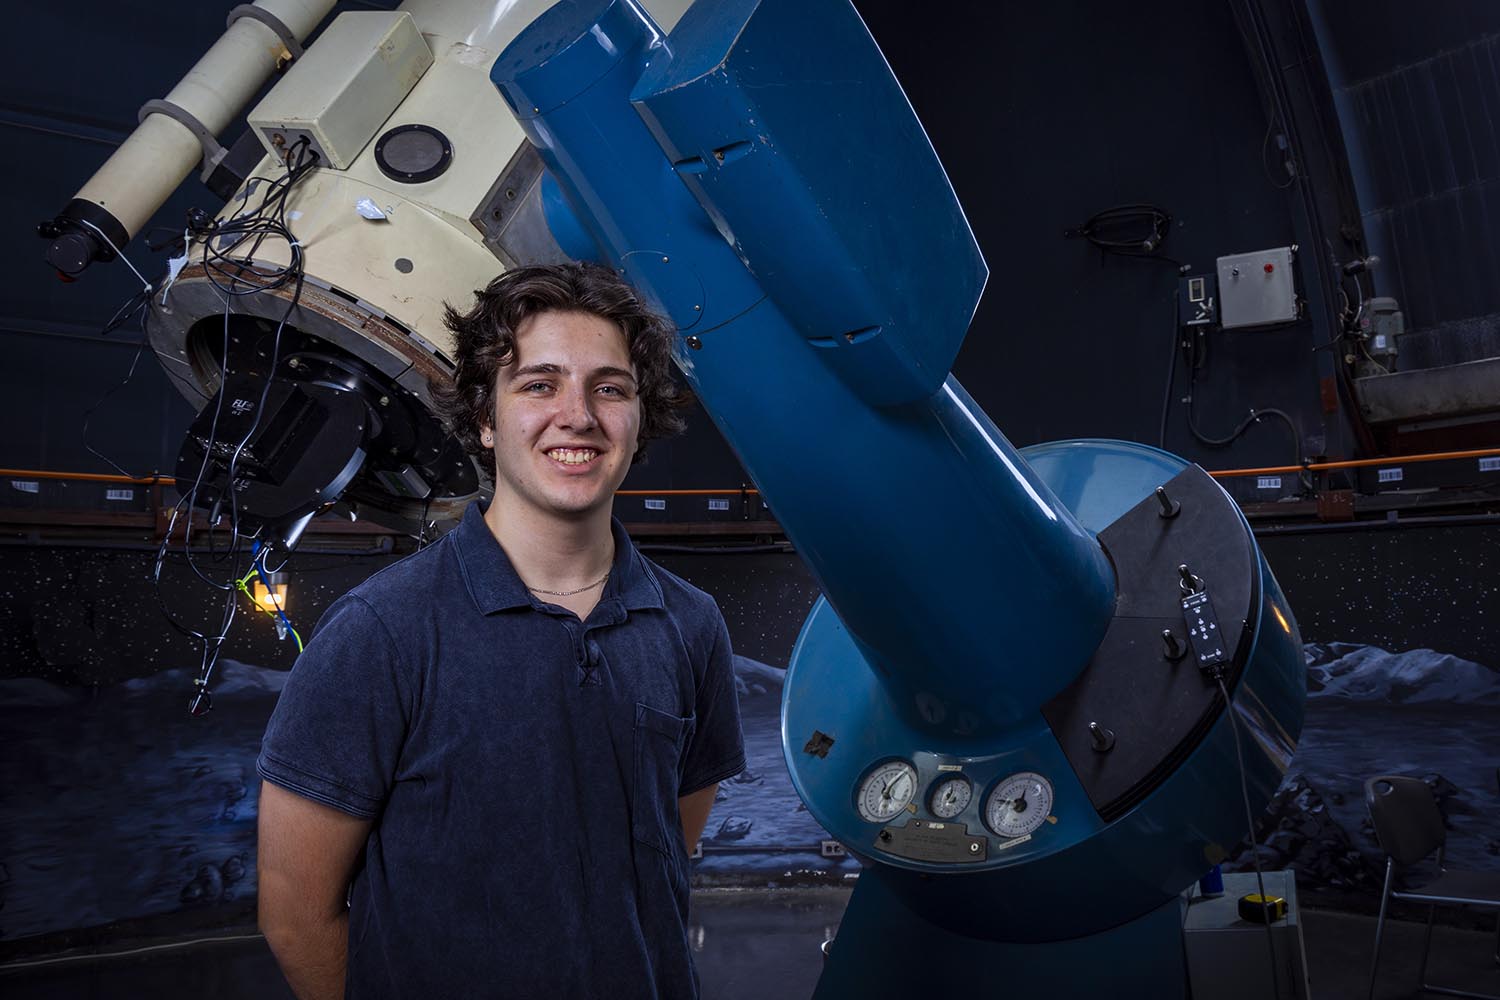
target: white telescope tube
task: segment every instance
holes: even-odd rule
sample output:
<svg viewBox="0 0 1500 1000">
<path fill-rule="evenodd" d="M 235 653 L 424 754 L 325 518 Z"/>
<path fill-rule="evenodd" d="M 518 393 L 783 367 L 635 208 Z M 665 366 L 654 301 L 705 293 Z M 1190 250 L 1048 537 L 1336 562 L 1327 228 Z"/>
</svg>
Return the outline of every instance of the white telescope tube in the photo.
<svg viewBox="0 0 1500 1000">
<path fill-rule="evenodd" d="M 199 136 L 181 121 L 160 112 L 148 113 L 138 127 L 79 191 L 55 222 L 57 240 L 48 256 L 61 270 L 76 274 L 92 259 L 108 256 L 139 231 L 204 155 Z M 166 96 L 165 101 L 199 123 L 209 135 L 218 136 L 290 53 L 280 34 L 266 22 L 239 9 L 223 35 Z M 333 7 L 335 0 L 257 0 L 252 6 L 269 14 L 298 42 L 304 40 Z M 86 253 L 79 241 L 99 244 Z"/>
</svg>

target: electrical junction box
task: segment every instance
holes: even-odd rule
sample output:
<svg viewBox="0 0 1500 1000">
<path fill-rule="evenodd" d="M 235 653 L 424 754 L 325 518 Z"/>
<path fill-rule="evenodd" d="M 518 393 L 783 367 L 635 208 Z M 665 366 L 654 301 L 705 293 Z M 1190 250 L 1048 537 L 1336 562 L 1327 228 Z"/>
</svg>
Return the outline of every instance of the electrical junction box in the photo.
<svg viewBox="0 0 1500 1000">
<path fill-rule="evenodd" d="M 324 166 L 347 169 L 433 63 L 433 56 L 410 14 L 404 11 L 367 11 L 341 13 L 247 117 L 270 156 L 279 162 L 297 142 L 305 138 Z"/>
<path fill-rule="evenodd" d="M 1294 260 L 1295 247 L 1279 247 L 1266 250 L 1220 257 L 1217 261 L 1217 272 L 1221 327 L 1225 329 L 1271 325 L 1297 320 L 1300 316 L 1292 265 Z"/>
</svg>

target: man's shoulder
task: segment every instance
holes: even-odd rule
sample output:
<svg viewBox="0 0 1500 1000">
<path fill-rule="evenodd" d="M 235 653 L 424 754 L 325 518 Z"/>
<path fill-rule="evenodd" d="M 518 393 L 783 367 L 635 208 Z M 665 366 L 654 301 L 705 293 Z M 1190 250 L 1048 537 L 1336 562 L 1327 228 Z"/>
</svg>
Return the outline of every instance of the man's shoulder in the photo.
<svg viewBox="0 0 1500 1000">
<path fill-rule="evenodd" d="M 646 572 L 659 588 L 666 611 L 682 625 L 688 627 L 699 625 L 716 631 L 723 617 L 716 600 L 709 594 L 661 566 L 644 555 L 640 554 Z"/>
<path fill-rule="evenodd" d="M 453 590 L 463 591 L 466 586 L 450 533 L 418 551 L 410 554 L 379 570 L 347 592 L 343 599 L 356 601 L 365 605 L 384 620 L 399 620 L 409 618 L 420 609 L 433 603 L 451 597 Z"/>
<path fill-rule="evenodd" d="M 675 613 L 690 612 L 718 614 L 717 604 L 711 595 L 668 570 L 645 555 L 639 554 L 648 574 L 656 583 L 668 610 Z"/>
</svg>

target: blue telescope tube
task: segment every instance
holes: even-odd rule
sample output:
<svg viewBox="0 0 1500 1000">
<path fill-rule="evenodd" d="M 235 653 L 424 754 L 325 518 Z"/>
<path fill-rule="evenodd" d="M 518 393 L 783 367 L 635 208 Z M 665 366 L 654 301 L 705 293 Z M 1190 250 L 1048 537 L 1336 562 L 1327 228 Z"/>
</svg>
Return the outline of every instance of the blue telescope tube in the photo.
<svg viewBox="0 0 1500 1000">
<path fill-rule="evenodd" d="M 989 272 L 927 136 L 853 9 L 845 3 L 721 0 L 692 7 L 667 41 L 643 11 L 625 0 L 563 0 L 526 28 L 498 59 L 490 75 L 540 153 L 561 196 L 550 203 L 554 229 L 587 233 L 602 260 L 617 267 L 678 324 L 680 366 L 810 568 L 855 645 L 908 725 L 959 747 L 1032 723 L 1040 706 L 1073 680 L 1094 652 L 1114 612 L 1115 575 L 1096 539 L 1056 497 L 949 373 Z M 788 39 L 861 39 L 810 53 Z"/>
</svg>

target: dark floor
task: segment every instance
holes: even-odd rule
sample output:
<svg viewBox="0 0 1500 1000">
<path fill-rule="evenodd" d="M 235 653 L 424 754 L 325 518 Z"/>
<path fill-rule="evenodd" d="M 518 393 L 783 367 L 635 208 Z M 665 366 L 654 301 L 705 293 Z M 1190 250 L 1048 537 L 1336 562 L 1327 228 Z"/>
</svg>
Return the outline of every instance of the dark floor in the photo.
<svg viewBox="0 0 1500 1000">
<path fill-rule="evenodd" d="M 841 889 L 719 890 L 695 893 L 692 934 L 705 1000 L 759 1000 L 810 996 L 821 967 L 820 943 L 835 933 L 849 893 Z M 263 941 L 252 933 L 152 946 L 108 957 L 89 956 L 0 965 L 0 994 L 10 1000 L 89 1000 L 111 998 L 271 1000 L 290 996 Z M 1365 998 L 1374 924 L 1372 917 L 1303 908 L 1302 917 L 1312 995 L 1320 1000 Z M 1429 975 L 1444 985 L 1500 994 L 1500 968 L 1495 964 L 1495 933 L 1440 925 L 1435 932 Z M 1382 959 L 1379 999 L 1416 997 L 1417 967 L 1424 927 L 1419 924 L 1395 920 L 1389 924 Z"/>
</svg>

